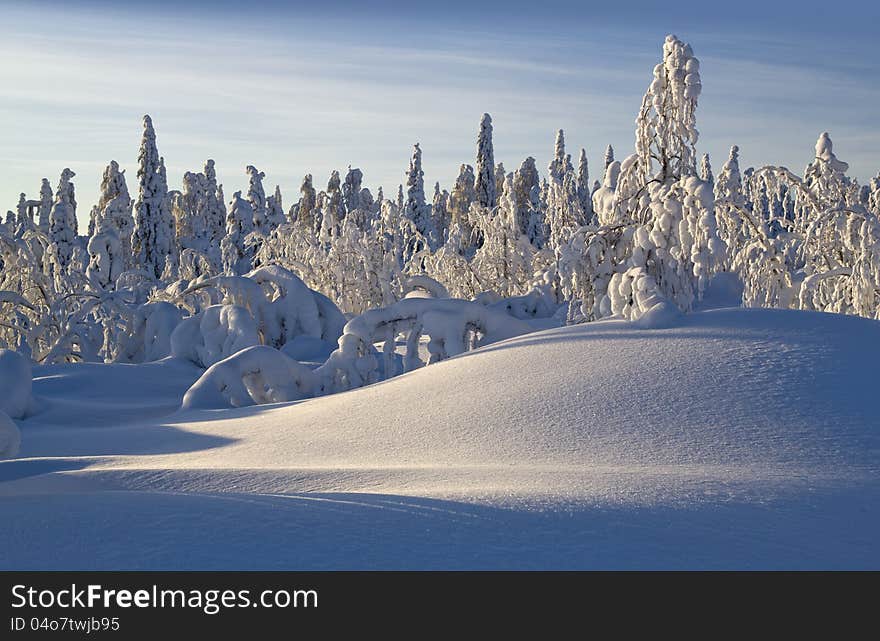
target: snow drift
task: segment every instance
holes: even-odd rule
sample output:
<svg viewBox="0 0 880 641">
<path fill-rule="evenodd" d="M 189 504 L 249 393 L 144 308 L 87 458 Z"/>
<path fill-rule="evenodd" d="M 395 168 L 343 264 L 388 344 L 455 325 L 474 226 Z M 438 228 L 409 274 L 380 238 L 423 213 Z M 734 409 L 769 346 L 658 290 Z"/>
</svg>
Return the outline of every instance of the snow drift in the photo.
<svg viewBox="0 0 880 641">
<path fill-rule="evenodd" d="M 880 533 L 880 437 L 872 371 L 880 356 L 880 323 L 860 318 L 804 312 L 730 309 L 686 314 L 673 328 L 646 330 L 626 321 L 608 321 L 543 331 L 500 342 L 372 386 L 292 404 L 218 411 L 189 411 L 133 424 L 131 418 L 95 428 L 93 416 L 107 411 L 96 397 L 93 411 L 76 389 L 107 386 L 127 370 L 104 366 L 57 366 L 36 372 L 35 393 L 54 394 L 55 411 L 24 421 L 23 459 L 0 464 L 0 491 L 5 515 L 17 526 L 0 532 L 0 548 L 19 551 L 3 567 L 182 568 L 694 568 L 880 568 L 877 540 Z M 170 413 L 197 370 L 166 361 L 135 367 L 152 399 L 165 398 Z M 76 387 L 63 381 L 77 371 L 82 378 Z M 75 517 L 57 516 L 62 502 Z"/>
</svg>

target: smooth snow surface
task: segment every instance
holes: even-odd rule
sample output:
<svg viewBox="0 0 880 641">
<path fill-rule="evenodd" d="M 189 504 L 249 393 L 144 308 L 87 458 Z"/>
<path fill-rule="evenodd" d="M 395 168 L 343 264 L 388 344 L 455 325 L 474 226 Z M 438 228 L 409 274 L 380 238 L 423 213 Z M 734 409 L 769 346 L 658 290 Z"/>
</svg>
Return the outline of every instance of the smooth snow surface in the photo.
<svg viewBox="0 0 880 641">
<path fill-rule="evenodd" d="M 646 330 L 619 320 L 542 331 L 510 339 L 366 388 L 300 402 L 216 411 L 176 411 L 185 392 L 202 370 L 172 358 L 144 365 L 68 365 L 34 369 L 34 392 L 41 412 L 21 422 L 21 459 L 0 462 L 0 548 L 2 569 L 127 568 L 199 569 L 588 568 L 880 568 L 880 411 L 876 391 L 876 369 L 880 359 L 880 323 L 860 318 L 792 311 L 721 309 L 681 316 L 674 327 Z"/>
</svg>

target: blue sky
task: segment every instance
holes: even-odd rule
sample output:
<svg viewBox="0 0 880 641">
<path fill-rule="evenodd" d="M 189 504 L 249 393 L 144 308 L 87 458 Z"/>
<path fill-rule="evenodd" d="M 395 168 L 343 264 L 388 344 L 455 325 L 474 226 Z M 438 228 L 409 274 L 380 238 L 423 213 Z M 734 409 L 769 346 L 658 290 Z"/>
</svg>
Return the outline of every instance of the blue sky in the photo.
<svg viewBox="0 0 880 641">
<path fill-rule="evenodd" d="M 13 209 L 21 190 L 34 198 L 44 175 L 55 185 L 62 167 L 75 170 L 80 221 L 87 220 L 105 165 L 114 158 L 126 169 L 133 196 L 142 113 L 151 113 L 172 188 L 179 188 L 183 171 L 201 168 L 206 157 L 214 158 L 227 195 L 246 186 L 245 165 L 254 164 L 266 173 L 267 192 L 280 183 L 287 205 L 296 200 L 301 175 L 310 171 L 322 186 L 332 169 L 360 166 L 371 189 L 383 184 L 387 196 L 402 182 L 413 142 L 421 142 L 427 183 L 451 184 L 462 161 L 473 163 L 477 125 L 484 110 L 494 117 L 496 159 L 512 170 L 529 154 L 546 168 L 557 128 L 563 128 L 573 157 L 585 146 L 592 167 L 598 170 L 605 146 L 611 143 L 621 159 L 633 148 L 633 122 L 666 33 L 673 32 L 692 45 L 702 64 L 703 91 L 697 115 L 701 150 L 710 153 L 716 170 L 723 164 L 730 144 L 740 145 L 743 165 L 784 164 L 799 173 L 811 158 L 818 133 L 830 131 L 838 155 L 862 182 L 880 170 L 880 46 L 875 43 L 880 10 L 873 2 L 759 3 L 676 2 L 674 10 L 657 8 L 658 3 L 509 2 L 363 3 L 301 3 L 179 2 L 154 1 L 131 9 L 116 2 L 0 3 L 0 98 L 0 208 Z"/>
</svg>

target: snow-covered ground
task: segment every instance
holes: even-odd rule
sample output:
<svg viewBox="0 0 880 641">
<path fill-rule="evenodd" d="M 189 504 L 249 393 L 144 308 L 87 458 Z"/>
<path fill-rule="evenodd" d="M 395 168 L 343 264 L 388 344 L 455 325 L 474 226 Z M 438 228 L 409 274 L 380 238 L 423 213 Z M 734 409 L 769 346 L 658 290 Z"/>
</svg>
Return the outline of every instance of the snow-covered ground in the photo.
<svg viewBox="0 0 880 641">
<path fill-rule="evenodd" d="M 20 458 L 0 462 L 0 568 L 5 569 L 77 569 L 762 568 L 880 568 L 880 415 L 876 374 L 880 356 L 880 323 L 860 318 L 798 311 L 715 309 L 682 316 L 672 328 L 650 329 L 615 320 L 547 330 L 507 340 L 372 386 L 300 402 L 227 410 L 180 411 L 181 397 L 203 370 L 173 358 L 145 365 L 60 365 L 33 369 L 36 415 L 17 422 L 22 434 Z"/>
</svg>

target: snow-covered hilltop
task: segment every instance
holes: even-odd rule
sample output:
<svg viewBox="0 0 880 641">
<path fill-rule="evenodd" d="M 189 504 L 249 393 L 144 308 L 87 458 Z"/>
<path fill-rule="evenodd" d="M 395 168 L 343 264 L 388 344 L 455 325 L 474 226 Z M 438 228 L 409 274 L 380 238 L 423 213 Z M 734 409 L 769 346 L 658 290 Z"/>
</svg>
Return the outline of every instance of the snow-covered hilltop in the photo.
<svg viewBox="0 0 880 641">
<path fill-rule="evenodd" d="M 135 184 L 111 160 L 86 229 L 78 229 L 73 171 L 65 167 L 55 189 L 44 179 L 37 199 L 22 198 L 0 229 L 0 458 L 20 457 L 0 463 L 0 509 L 13 526 L 0 532 L 0 549 L 19 551 L 2 568 L 647 567 L 878 567 L 880 415 L 872 396 L 880 340 L 880 176 L 860 186 L 823 132 L 802 177 L 781 166 L 741 169 L 737 145 L 720 167 L 699 151 L 696 113 L 702 86 L 699 62 L 688 44 L 668 35 L 637 115 L 634 153 L 618 161 L 609 144 L 599 178 L 592 181 L 584 148 L 573 162 L 561 129 L 544 177 L 529 156 L 511 173 L 494 157 L 492 116 L 481 117 L 473 165 L 462 164 L 455 184 L 426 193 L 423 168 L 431 153 L 414 143 L 406 176 L 393 199 L 365 187 L 362 170 L 333 171 L 323 191 L 310 173 L 302 179 L 298 200 L 285 209 L 281 187 L 265 188 L 266 172 L 247 164 L 248 188 L 226 200 L 213 159 L 183 176 L 181 191 L 171 190 L 153 121 L 145 115 Z"/>
</svg>

